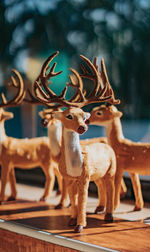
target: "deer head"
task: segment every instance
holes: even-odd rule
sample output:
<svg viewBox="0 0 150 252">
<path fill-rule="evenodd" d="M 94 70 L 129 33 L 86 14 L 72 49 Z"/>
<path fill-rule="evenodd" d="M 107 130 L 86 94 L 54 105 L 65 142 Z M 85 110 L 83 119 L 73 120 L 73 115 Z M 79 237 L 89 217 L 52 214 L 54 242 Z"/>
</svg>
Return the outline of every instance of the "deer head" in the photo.
<svg viewBox="0 0 150 252">
<path fill-rule="evenodd" d="M 110 106 L 102 105 L 100 106 L 95 108 L 91 111 L 90 124 L 104 125 L 108 123 L 108 122 L 113 120 L 113 119 L 118 117 L 119 119 L 122 115 L 122 112 L 119 111 L 116 107 L 117 106 L 112 105 Z"/>
<path fill-rule="evenodd" d="M 11 112 L 6 111 L 2 108 L 0 108 L 0 122 L 14 118 L 13 117 L 13 113 Z"/>
<path fill-rule="evenodd" d="M 1 95 L 1 98 L 2 102 L 0 104 L 0 120 L 1 122 L 9 119 L 13 118 L 13 113 L 11 112 L 6 111 L 2 108 L 5 108 L 19 106 L 22 102 L 25 96 L 25 92 L 23 79 L 22 78 L 20 74 L 17 70 L 13 69 L 12 71 L 14 75 L 11 76 L 11 83 L 10 83 L 16 90 L 17 88 L 17 92 L 15 96 L 15 97 L 8 101 L 7 100 L 3 92 Z"/>
<path fill-rule="evenodd" d="M 61 111 L 59 108 L 55 110 L 52 108 L 48 108 L 50 109 L 45 109 L 39 112 L 40 117 L 42 118 L 41 121 L 42 126 L 45 127 L 55 124 L 57 119 L 55 119 L 53 115 L 54 111 Z"/>
</svg>

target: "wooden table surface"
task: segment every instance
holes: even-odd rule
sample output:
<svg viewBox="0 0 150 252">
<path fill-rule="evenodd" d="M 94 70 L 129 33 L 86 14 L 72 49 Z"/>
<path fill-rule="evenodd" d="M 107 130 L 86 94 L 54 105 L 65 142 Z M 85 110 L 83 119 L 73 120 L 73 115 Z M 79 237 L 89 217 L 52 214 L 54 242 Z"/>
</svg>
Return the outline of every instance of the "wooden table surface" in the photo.
<svg viewBox="0 0 150 252">
<path fill-rule="evenodd" d="M 61 210 L 55 210 L 53 202 L 49 203 L 39 202 L 35 201 L 32 199 L 29 200 L 22 197 L 15 202 L 9 202 L 6 204 L 0 206 L 0 219 L 6 220 L 10 222 L 19 224 L 24 225 L 28 227 L 35 228 L 42 231 L 46 231 L 51 233 L 55 235 L 72 238 L 72 239 L 104 247 L 115 250 L 124 252 L 131 251 L 145 251 L 143 252 L 150 251 L 150 225 L 148 224 L 150 220 L 150 205 L 147 206 L 147 215 L 144 219 L 144 221 L 140 219 L 140 212 L 135 213 L 139 216 L 138 220 L 128 221 L 130 220 L 115 217 L 113 223 L 105 223 L 103 219 L 105 218 L 103 214 L 94 215 L 93 213 L 96 206 L 95 199 L 89 198 L 88 202 L 87 211 L 87 226 L 81 234 L 75 233 L 73 232 L 73 228 L 67 226 L 69 220 L 70 212 L 70 208 L 65 208 Z M 29 190 L 27 195 L 31 195 L 34 191 L 34 187 L 27 187 L 26 185 L 25 190 Z M 52 198 L 56 199 L 55 194 Z M 22 187 L 24 185 L 19 185 Z M 128 212 L 125 214 L 128 215 Z"/>
</svg>

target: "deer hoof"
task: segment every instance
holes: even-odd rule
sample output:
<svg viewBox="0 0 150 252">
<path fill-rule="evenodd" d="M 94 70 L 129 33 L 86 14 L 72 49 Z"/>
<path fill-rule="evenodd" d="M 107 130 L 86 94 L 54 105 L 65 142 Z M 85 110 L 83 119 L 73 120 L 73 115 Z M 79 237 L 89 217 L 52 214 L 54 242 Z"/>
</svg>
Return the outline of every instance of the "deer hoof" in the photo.
<svg viewBox="0 0 150 252">
<path fill-rule="evenodd" d="M 97 206 L 97 208 L 95 210 L 95 214 L 97 214 L 99 212 L 103 212 L 104 210 L 104 206 Z"/>
<path fill-rule="evenodd" d="M 14 196 L 9 196 L 7 199 L 7 201 L 15 201 L 16 199 L 16 197 Z"/>
<path fill-rule="evenodd" d="M 126 195 L 126 192 L 122 192 L 121 194 L 120 192 L 120 199 L 124 199 Z"/>
<path fill-rule="evenodd" d="M 46 201 L 46 197 L 42 196 L 40 199 L 40 201 L 46 202 L 44 201 Z"/>
<path fill-rule="evenodd" d="M 60 203 L 54 207 L 56 208 L 54 209 L 62 209 L 63 207 L 62 203 Z"/>
<path fill-rule="evenodd" d="M 75 229 L 74 227 L 74 232 L 77 233 L 81 233 L 83 229 L 83 226 L 81 225 L 76 225 Z"/>
<path fill-rule="evenodd" d="M 106 213 L 105 216 L 104 220 L 105 218 L 105 222 L 113 222 L 113 215 L 110 213 Z"/>
<path fill-rule="evenodd" d="M 71 226 L 76 226 L 77 222 L 77 219 L 75 218 L 70 218 L 68 225 Z"/>
<path fill-rule="evenodd" d="M 136 205 L 133 210 L 134 211 L 141 211 L 142 209 L 142 207 L 138 207 Z"/>
<path fill-rule="evenodd" d="M 56 194 L 57 196 L 61 195 L 61 191 L 59 190 L 57 190 Z"/>
</svg>

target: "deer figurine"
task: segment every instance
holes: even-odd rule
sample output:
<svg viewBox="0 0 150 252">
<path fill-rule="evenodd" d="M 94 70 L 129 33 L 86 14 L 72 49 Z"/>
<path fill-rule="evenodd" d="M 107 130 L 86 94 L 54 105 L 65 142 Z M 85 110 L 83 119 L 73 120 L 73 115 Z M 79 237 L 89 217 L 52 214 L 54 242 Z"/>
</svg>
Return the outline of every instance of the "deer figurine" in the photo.
<svg viewBox="0 0 150 252">
<path fill-rule="evenodd" d="M 101 125 L 106 127 L 106 133 L 109 145 L 114 149 L 117 159 L 117 169 L 115 181 L 115 186 L 116 190 L 115 197 L 115 208 L 117 207 L 120 201 L 119 195 L 120 189 L 120 184 L 124 171 L 128 171 L 130 175 L 135 195 L 136 203 L 134 210 L 138 211 L 143 208 L 144 203 L 141 190 L 141 186 L 139 178 L 139 174 L 142 175 L 150 175 L 150 143 L 139 143 L 133 142 L 125 138 L 122 131 L 122 127 L 120 119 L 122 117 L 122 113 L 113 105 L 109 106 L 104 105 L 94 108 L 92 112 L 91 111 L 90 123 L 93 124 Z"/>
<path fill-rule="evenodd" d="M 11 77 L 13 86 L 18 90 L 16 96 L 12 99 L 8 103 L 3 93 L 2 96 L 2 102 L 0 105 L 0 152 L 1 174 L 1 184 L 0 203 L 5 202 L 5 189 L 7 181 L 10 180 L 11 194 L 8 200 L 15 200 L 17 195 L 15 174 L 13 169 L 16 167 L 24 169 L 31 169 L 40 166 L 42 169 L 46 177 L 46 180 L 44 193 L 40 200 L 46 200 L 50 194 L 53 188 L 54 184 L 54 171 L 57 177 L 58 176 L 57 167 L 55 170 L 55 163 L 52 159 L 51 151 L 49 145 L 49 139 L 45 137 L 32 138 L 28 139 L 18 139 L 7 136 L 5 132 L 4 124 L 6 120 L 13 118 L 13 113 L 5 111 L 4 108 L 21 105 L 24 99 L 26 94 L 23 80 L 21 76 L 17 70 L 13 70 L 14 73 L 18 81 L 13 76 Z M 58 181 L 60 185 L 61 183 L 58 177 Z"/>
<path fill-rule="evenodd" d="M 75 232 L 81 232 L 86 225 L 86 206 L 88 191 L 89 181 L 95 181 L 98 186 L 102 180 L 106 188 L 107 200 L 105 218 L 106 221 L 113 221 L 114 199 L 114 181 L 116 169 L 116 159 L 114 151 L 109 145 L 101 143 L 94 143 L 87 146 L 80 146 L 79 135 L 87 131 L 88 127 L 86 123 L 90 116 L 90 113 L 84 111 L 80 108 L 91 103 L 107 101 L 115 104 L 117 102 L 112 94 L 113 91 L 107 82 L 103 82 L 105 88 L 101 88 L 100 81 L 104 81 L 103 74 L 101 75 L 101 79 L 96 69 L 89 59 L 83 56 L 80 56 L 91 69 L 91 73 L 84 71 L 84 76 L 91 79 L 94 83 L 94 88 L 86 99 L 83 89 L 83 83 L 79 74 L 73 69 L 70 69 L 78 81 L 78 84 L 71 75 L 70 78 L 71 83 L 67 85 L 60 95 L 58 96 L 49 88 L 47 82 L 50 77 L 54 77 L 57 73 L 54 72 L 56 63 L 51 67 L 48 74 L 46 74 L 48 68 L 47 66 L 41 71 L 40 78 L 34 85 L 34 91 L 37 98 L 48 106 L 54 103 L 54 108 L 59 106 L 67 108 L 63 111 L 57 111 L 53 113 L 53 117 L 61 121 L 62 123 L 62 142 L 60 147 L 59 166 L 60 173 L 61 173 L 67 184 L 72 208 L 71 218 L 69 224 L 71 225 L 75 225 Z M 77 90 L 74 96 L 68 100 L 64 99 L 68 85 L 72 86 Z M 51 55 L 51 60 L 59 53 L 57 52 Z M 105 95 L 107 88 L 110 94 L 106 96 Z M 104 66 L 104 62 L 102 60 L 102 67 Z"/>
<path fill-rule="evenodd" d="M 62 129 L 61 125 L 59 120 L 54 120 L 52 115 L 53 115 L 54 110 L 52 109 L 44 109 L 44 110 L 39 112 L 39 113 L 41 117 L 42 118 L 41 123 L 43 126 L 44 127 L 48 127 L 48 135 L 50 143 L 53 143 L 53 147 L 58 146 L 58 141 L 55 140 L 57 139 L 54 139 L 55 134 L 54 133 L 52 128 L 51 130 L 51 122 L 54 128 L 58 126 L 57 131 L 60 136 L 61 135 Z M 59 209 L 60 209 L 64 207 L 66 205 L 67 191 L 67 186 L 60 173 L 57 166 L 55 166 L 55 174 L 57 174 L 57 177 L 59 185 L 60 191 L 62 192 L 61 194 L 61 198 L 59 204 L 54 208 Z M 86 146 L 93 143 L 100 142 L 104 143 L 108 143 L 107 138 L 105 137 L 96 137 L 98 138 L 94 138 L 81 140 L 80 141 L 81 146 Z M 103 185 L 99 193 L 99 207 L 96 208 L 96 213 L 104 210 L 106 203 L 106 197 L 103 198 L 104 193 L 103 190 Z M 127 189 L 124 180 L 122 179 L 121 183 L 121 187 L 120 198 L 122 198 L 125 196 Z M 101 186 L 98 186 L 98 190 L 99 188 Z"/>
<path fill-rule="evenodd" d="M 67 192 L 63 186 L 63 179 L 59 171 L 58 166 L 58 158 L 55 157 L 58 155 L 60 149 L 59 148 L 61 144 L 62 126 L 60 121 L 54 118 L 53 118 L 52 114 L 54 110 L 50 108 L 49 109 L 45 109 L 39 112 L 40 117 L 42 118 L 41 121 L 42 126 L 47 128 L 48 130 L 48 136 L 51 154 L 53 154 L 52 157 L 52 159 L 55 165 L 53 169 L 58 181 L 59 189 L 57 193 L 62 195 L 62 197 L 59 204 L 54 208 L 58 209 L 63 208 L 66 204 Z M 58 109 L 57 111 L 59 111 Z"/>
</svg>

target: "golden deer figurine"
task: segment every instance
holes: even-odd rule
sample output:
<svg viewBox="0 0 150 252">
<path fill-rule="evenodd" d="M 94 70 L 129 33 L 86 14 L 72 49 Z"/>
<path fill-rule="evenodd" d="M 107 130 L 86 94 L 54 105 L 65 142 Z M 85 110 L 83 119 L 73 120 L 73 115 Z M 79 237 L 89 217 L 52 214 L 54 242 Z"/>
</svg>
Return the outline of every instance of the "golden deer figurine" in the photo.
<svg viewBox="0 0 150 252">
<path fill-rule="evenodd" d="M 50 108 L 51 109 L 44 109 L 44 110 L 39 112 L 39 113 L 41 117 L 42 118 L 41 123 L 43 126 L 44 127 L 48 127 L 48 134 L 49 140 L 53 148 L 58 148 L 58 141 L 56 141 L 54 137 L 55 135 L 52 128 L 56 128 L 57 126 L 57 134 L 59 134 L 59 138 L 62 133 L 62 128 L 61 123 L 60 121 L 53 118 L 54 109 Z M 60 209 L 64 207 L 66 204 L 67 197 L 68 191 L 67 186 L 61 175 L 59 171 L 58 166 L 57 162 L 54 163 L 57 164 L 57 166 L 55 166 L 55 174 L 57 174 L 57 178 L 59 185 L 59 186 L 61 193 L 61 198 L 59 204 L 54 208 L 59 209 Z M 107 138 L 105 137 L 98 137 L 100 138 L 95 138 L 80 140 L 81 147 L 82 146 L 86 146 L 93 143 L 98 142 L 107 143 Z M 103 208 L 101 203 L 101 207 L 97 208 L 97 212 L 99 210 L 103 211 L 105 209 Z M 126 194 L 125 193 L 125 187 L 122 191 L 122 195 Z M 103 191 L 101 189 L 101 191 L 99 194 L 99 199 L 101 194 L 102 196 Z M 60 161 L 58 160 L 57 160 L 55 161 Z M 50 126 L 53 125 L 52 127 Z M 55 130 L 56 132 L 56 129 Z"/>
<path fill-rule="evenodd" d="M 54 108 L 62 107 L 66 107 L 67 109 L 63 111 L 57 111 L 53 113 L 53 117 L 61 121 L 62 123 L 62 141 L 60 147 L 59 155 L 55 157 L 59 159 L 59 169 L 68 186 L 69 190 L 68 189 L 72 208 L 71 218 L 69 224 L 71 225 L 75 225 L 75 232 L 81 232 L 86 225 L 86 206 L 88 191 L 89 181 L 94 181 L 98 186 L 102 181 L 106 188 L 107 200 L 105 218 L 106 221 L 113 221 L 114 199 L 114 181 L 116 169 L 116 159 L 114 151 L 109 145 L 101 143 L 94 143 L 87 146 L 80 146 L 79 135 L 87 131 L 88 127 L 86 123 L 90 116 L 90 113 L 84 111 L 80 108 L 91 103 L 107 101 L 113 103 L 119 103 L 115 99 L 111 88 L 103 77 L 103 73 L 101 79 L 95 67 L 90 60 L 83 56 L 80 56 L 91 69 L 91 73 L 84 71 L 84 77 L 91 79 L 94 83 L 94 88 L 86 99 L 83 89 L 83 83 L 79 74 L 73 69 L 71 69 L 73 75 L 70 76 L 71 83 L 67 85 L 58 97 L 48 86 L 48 79 L 55 76 L 61 72 L 55 74 L 54 70 L 57 63 L 53 64 L 51 68 L 45 64 L 41 71 L 38 81 L 35 82 L 34 91 L 37 98 L 48 106 L 52 104 Z M 73 86 L 76 90 L 75 96 L 66 101 L 65 97 L 67 86 Z M 51 62 L 51 61 L 58 53 L 58 51 L 48 58 L 47 64 Z M 102 59 L 102 72 L 104 66 L 104 62 Z M 103 82 L 104 88 L 101 88 L 101 82 Z M 49 68 L 49 74 L 46 73 Z M 76 80 L 75 82 L 73 76 L 75 76 Z M 108 95 L 105 94 L 107 90 Z"/>
<path fill-rule="evenodd" d="M 59 139 L 62 133 L 62 129 L 60 121 L 55 119 L 55 121 L 52 115 L 53 115 L 54 109 L 44 109 L 44 110 L 39 112 L 39 113 L 41 117 L 42 118 L 41 123 L 43 126 L 44 127 L 48 127 L 48 135 L 50 143 L 52 143 L 53 147 L 54 148 L 58 146 L 58 140 L 54 138 L 57 135 L 53 132 L 53 128 L 55 128 L 55 133 L 57 130 L 57 134 L 58 136 L 59 134 Z M 67 193 L 67 186 L 60 173 L 58 169 L 58 165 L 56 165 L 54 168 L 55 174 L 57 174 L 57 179 L 58 181 L 61 194 L 61 198 L 59 204 L 54 208 L 58 209 L 62 208 L 66 205 Z M 108 143 L 107 138 L 105 137 L 96 137 L 98 138 L 93 138 L 81 140 L 80 141 L 81 146 L 86 146 L 93 143 L 99 142 L 104 143 Z M 100 191 L 99 194 L 99 207 L 96 208 L 96 212 L 99 212 L 104 210 L 106 203 L 106 198 L 105 196 L 103 200 L 103 195 L 105 194 L 103 186 L 102 186 Z M 121 184 L 121 188 L 120 197 L 123 198 L 124 198 L 125 195 L 127 190 L 124 180 L 122 178 Z M 56 161 L 55 164 L 57 164 L 58 163 Z M 51 125 L 53 125 L 52 127 L 51 129 Z M 98 188 L 99 189 L 100 185 Z"/>
<path fill-rule="evenodd" d="M 54 174 L 58 175 L 56 166 L 52 158 L 51 151 L 49 145 L 49 139 L 45 137 L 40 137 L 27 139 L 18 139 L 11 137 L 7 136 L 5 132 L 4 124 L 6 120 L 13 118 L 13 113 L 5 111 L 4 108 L 15 106 L 19 106 L 24 100 L 28 101 L 25 97 L 26 94 L 23 80 L 21 76 L 17 70 L 13 70 L 13 71 L 17 79 L 17 82 L 13 75 L 11 77 L 13 86 L 18 90 L 17 95 L 12 99 L 8 103 L 3 93 L 2 96 L 2 102 L 0 105 L 0 152 L 1 174 L 1 184 L 0 203 L 5 202 L 5 192 L 6 184 L 9 179 L 10 182 L 11 194 L 8 200 L 15 200 L 17 195 L 16 182 L 14 170 L 15 166 L 16 167 L 24 169 L 31 169 L 40 166 L 44 173 L 46 178 L 45 189 L 43 195 L 40 200 L 46 200 L 50 194 L 53 188 L 54 184 Z M 58 181 L 61 187 L 61 183 L 58 176 Z M 55 135 L 55 132 L 52 133 Z"/>
<path fill-rule="evenodd" d="M 130 175 L 135 195 L 136 203 L 134 210 L 141 210 L 144 204 L 141 190 L 141 186 L 140 182 L 139 175 L 150 175 L 150 143 L 139 143 L 133 142 L 128 139 L 124 138 L 123 132 L 122 131 L 122 127 L 120 119 L 122 114 L 114 105 L 108 106 L 102 105 L 99 107 L 94 108 L 92 112 L 91 111 L 90 123 L 100 125 L 106 127 L 106 133 L 109 145 L 114 149 L 117 159 L 117 168 L 115 182 L 116 193 L 115 194 L 115 207 L 117 207 L 120 201 L 119 195 L 120 189 L 120 184 L 124 171 L 128 171 Z"/>
<path fill-rule="evenodd" d="M 137 173 L 136 175 L 134 174 L 129 172 L 131 179 L 135 195 L 136 200 L 136 204 L 134 208 L 135 211 L 138 211 L 142 209 L 144 204 L 144 203 L 141 190 L 141 186 L 139 176 Z M 89 123 L 93 124 L 100 124 L 98 123 L 99 119 L 98 114 L 99 107 L 97 107 L 91 112 L 92 116 L 90 119 Z M 122 177 L 121 181 L 120 194 L 120 198 L 124 197 L 125 194 L 127 190 L 125 183 Z M 99 73 L 100 75 L 101 73 L 99 71 L 99 65 L 97 63 L 97 56 L 94 61 L 94 65 Z M 118 128 L 120 131 L 118 130 L 118 133 L 119 131 L 121 136 L 122 134 L 121 121 L 119 125 L 118 123 Z M 108 77 L 106 70 L 107 69 L 103 69 L 105 70 L 105 76 L 106 80 L 109 84 L 110 85 Z M 122 156 L 118 155 L 117 159 L 117 163 L 119 162 L 118 159 L 121 158 L 122 160 Z M 118 204 L 116 202 L 115 205 L 116 203 L 115 209 L 120 201 L 118 198 Z M 110 142 L 108 138 L 108 143 Z M 117 150 L 116 149 L 115 154 Z M 119 193 L 118 196 L 119 198 Z M 95 120 L 95 123 L 94 122 Z"/>
</svg>

